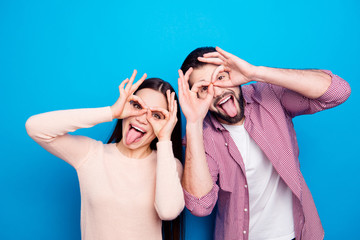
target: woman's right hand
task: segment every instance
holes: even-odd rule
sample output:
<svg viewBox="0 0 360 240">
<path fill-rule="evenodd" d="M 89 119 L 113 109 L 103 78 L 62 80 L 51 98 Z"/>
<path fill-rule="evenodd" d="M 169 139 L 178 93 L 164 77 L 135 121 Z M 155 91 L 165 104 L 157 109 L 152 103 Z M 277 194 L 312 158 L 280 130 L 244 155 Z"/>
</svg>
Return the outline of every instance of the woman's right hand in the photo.
<svg viewBox="0 0 360 240">
<path fill-rule="evenodd" d="M 147 76 L 146 72 L 134 85 L 133 83 L 137 72 L 135 69 L 130 79 L 125 79 L 119 86 L 120 97 L 118 99 L 110 108 L 111 108 L 113 119 L 123 119 L 132 116 L 139 115 L 143 114 L 147 112 L 147 108 L 143 101 L 140 98 L 133 94 L 146 78 Z M 126 88 L 125 86 L 126 83 Z"/>
</svg>

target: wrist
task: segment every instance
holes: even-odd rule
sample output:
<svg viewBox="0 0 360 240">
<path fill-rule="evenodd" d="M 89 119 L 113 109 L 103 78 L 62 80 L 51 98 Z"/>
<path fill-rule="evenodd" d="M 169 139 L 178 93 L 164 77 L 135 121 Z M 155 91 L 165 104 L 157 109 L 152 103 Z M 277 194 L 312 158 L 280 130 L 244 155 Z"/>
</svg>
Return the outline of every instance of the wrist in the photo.
<svg viewBox="0 0 360 240">
<path fill-rule="evenodd" d="M 266 67 L 260 66 L 253 66 L 253 70 L 250 79 L 251 77 L 251 81 L 264 82 L 265 82 L 264 79 L 264 72 Z"/>
<path fill-rule="evenodd" d="M 161 137 L 163 138 L 158 138 L 158 142 L 162 142 L 171 141 L 171 138 L 169 137 Z"/>
<path fill-rule="evenodd" d="M 158 138 L 158 142 L 171 141 L 171 136 L 159 136 Z"/>
<path fill-rule="evenodd" d="M 114 106 L 113 105 L 111 106 L 110 107 L 112 118 L 113 119 L 115 119 L 116 118 L 115 113 Z"/>
<path fill-rule="evenodd" d="M 155 133 L 157 138 L 159 142 L 162 141 L 167 141 L 171 140 L 171 132 L 170 134 L 165 132 L 159 132 L 161 133 L 157 132 L 159 133 Z"/>
<path fill-rule="evenodd" d="M 186 133 L 190 133 L 195 131 L 200 130 L 202 131 L 203 127 L 203 119 L 200 120 L 199 120 L 192 122 L 187 122 L 186 125 Z"/>
</svg>

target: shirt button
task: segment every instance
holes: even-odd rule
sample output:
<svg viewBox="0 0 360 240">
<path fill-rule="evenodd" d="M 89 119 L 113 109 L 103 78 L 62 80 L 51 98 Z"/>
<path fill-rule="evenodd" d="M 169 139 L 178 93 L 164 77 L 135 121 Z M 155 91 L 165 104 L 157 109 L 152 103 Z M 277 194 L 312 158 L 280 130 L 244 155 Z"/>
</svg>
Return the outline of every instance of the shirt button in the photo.
<svg viewBox="0 0 360 240">
<path fill-rule="evenodd" d="M 245 185 L 243 186 L 246 188 L 249 186 Z"/>
<path fill-rule="evenodd" d="M 225 146 L 228 146 L 228 143 L 225 143 Z"/>
<path fill-rule="evenodd" d="M 243 210 L 246 212 L 249 210 L 246 208 Z"/>
<path fill-rule="evenodd" d="M 243 231 L 243 234 L 246 234 L 246 231 Z"/>
</svg>

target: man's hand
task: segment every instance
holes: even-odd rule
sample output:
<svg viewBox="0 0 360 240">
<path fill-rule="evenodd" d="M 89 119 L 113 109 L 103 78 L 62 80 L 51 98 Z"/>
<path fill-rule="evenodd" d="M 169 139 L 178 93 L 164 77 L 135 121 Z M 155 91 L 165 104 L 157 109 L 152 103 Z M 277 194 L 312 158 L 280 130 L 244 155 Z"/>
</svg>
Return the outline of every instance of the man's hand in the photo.
<svg viewBox="0 0 360 240">
<path fill-rule="evenodd" d="M 217 80 L 213 82 L 214 86 L 225 87 L 232 87 L 241 85 L 257 79 L 254 79 L 256 67 L 241 59 L 236 56 L 229 53 L 223 50 L 218 47 L 216 47 L 217 52 L 213 52 L 204 54 L 203 57 L 199 57 L 198 60 L 202 62 L 207 63 L 223 66 L 223 71 L 228 72 L 230 77 L 229 80 L 221 81 L 222 80 Z"/>
<path fill-rule="evenodd" d="M 179 90 L 179 101 L 183 112 L 185 116 L 188 123 L 195 123 L 200 121 L 202 122 L 206 115 L 208 111 L 210 105 L 213 98 L 214 93 L 213 84 L 209 82 L 203 81 L 195 83 L 190 90 L 188 81 L 193 69 L 189 68 L 185 75 L 183 74 L 182 70 L 179 70 L 178 88 Z M 206 92 L 206 96 L 203 98 L 199 98 L 197 94 L 201 91 Z"/>
</svg>

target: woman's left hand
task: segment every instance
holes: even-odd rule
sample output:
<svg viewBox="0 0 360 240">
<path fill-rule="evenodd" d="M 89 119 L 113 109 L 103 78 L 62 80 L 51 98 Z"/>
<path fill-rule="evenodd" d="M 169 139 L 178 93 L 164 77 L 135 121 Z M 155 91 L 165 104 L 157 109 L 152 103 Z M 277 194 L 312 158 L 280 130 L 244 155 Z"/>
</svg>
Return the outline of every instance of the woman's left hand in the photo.
<svg viewBox="0 0 360 240">
<path fill-rule="evenodd" d="M 162 108 L 152 108 L 148 109 L 147 115 L 147 119 L 152 126 L 155 134 L 159 141 L 164 141 L 171 140 L 171 135 L 174 128 L 178 120 L 177 117 L 177 106 L 175 98 L 175 92 L 170 93 L 170 90 L 166 91 L 168 106 L 169 111 L 166 110 Z"/>
</svg>

